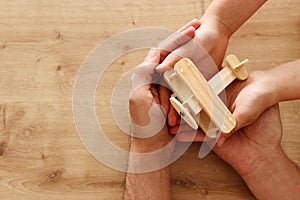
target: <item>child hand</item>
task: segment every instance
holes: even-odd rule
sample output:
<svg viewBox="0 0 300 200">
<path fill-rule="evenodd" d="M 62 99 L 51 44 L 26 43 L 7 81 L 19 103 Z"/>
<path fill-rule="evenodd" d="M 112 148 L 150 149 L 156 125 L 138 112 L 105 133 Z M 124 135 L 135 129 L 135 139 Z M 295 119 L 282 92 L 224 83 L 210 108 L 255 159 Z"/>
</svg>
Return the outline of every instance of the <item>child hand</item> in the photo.
<svg viewBox="0 0 300 200">
<path fill-rule="evenodd" d="M 255 122 L 264 111 L 271 106 L 278 103 L 276 93 L 274 92 L 276 88 L 272 82 L 272 78 L 268 72 L 269 71 L 255 71 L 250 73 L 248 79 L 243 82 L 235 81 L 226 91 L 228 99 L 229 107 L 235 118 L 237 123 L 235 128 L 231 134 L 222 134 L 218 141 L 218 145 L 220 146 L 224 143 L 226 138 L 230 137 L 234 132 L 242 128 Z"/>
</svg>

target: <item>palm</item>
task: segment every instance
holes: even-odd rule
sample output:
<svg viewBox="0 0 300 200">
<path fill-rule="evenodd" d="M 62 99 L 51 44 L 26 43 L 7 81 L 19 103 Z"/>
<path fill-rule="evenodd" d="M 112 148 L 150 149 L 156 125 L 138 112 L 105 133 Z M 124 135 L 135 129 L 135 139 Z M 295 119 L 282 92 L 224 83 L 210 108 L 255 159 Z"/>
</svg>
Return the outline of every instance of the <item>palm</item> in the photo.
<svg viewBox="0 0 300 200">
<path fill-rule="evenodd" d="M 280 146 L 280 142 L 282 135 L 282 128 L 278 106 L 274 106 L 265 111 L 257 121 L 250 125 L 241 129 L 230 138 L 226 141 L 222 147 L 215 147 L 214 150 L 220 157 L 234 167 L 240 174 L 244 174 L 252 170 L 255 166 L 257 161 L 259 162 L 260 160 L 275 152 L 273 151 Z"/>
</svg>

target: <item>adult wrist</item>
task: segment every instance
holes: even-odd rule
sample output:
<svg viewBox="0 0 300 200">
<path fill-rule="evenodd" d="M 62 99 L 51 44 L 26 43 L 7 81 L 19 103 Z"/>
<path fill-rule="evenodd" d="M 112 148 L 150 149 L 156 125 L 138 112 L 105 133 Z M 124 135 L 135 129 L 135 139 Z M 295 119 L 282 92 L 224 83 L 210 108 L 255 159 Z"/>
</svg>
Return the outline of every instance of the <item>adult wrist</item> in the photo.
<svg viewBox="0 0 300 200">
<path fill-rule="evenodd" d="M 242 177 L 254 195 L 258 199 L 295 199 L 295 197 L 299 197 L 300 181 L 300 175 L 299 168 L 288 158 L 284 152 L 281 147 L 273 151 L 273 155 L 261 160 L 255 162 L 257 163 L 253 170 L 246 174 L 242 175 Z"/>
<path fill-rule="evenodd" d="M 241 171 L 237 170 L 238 174 L 246 181 L 249 181 L 254 180 L 258 178 L 264 178 L 264 176 L 267 176 L 267 172 L 272 169 L 272 167 L 285 160 L 285 155 L 283 151 L 281 146 L 278 146 L 278 147 L 268 153 L 258 156 L 253 160 L 251 164 L 246 171 Z"/>
<path fill-rule="evenodd" d="M 140 173 L 159 170 L 168 167 L 170 163 L 170 161 L 172 154 L 173 147 L 172 143 L 166 145 L 168 145 L 169 146 L 160 145 L 156 145 L 154 144 L 150 145 L 150 143 L 141 142 L 139 141 L 144 140 L 146 139 L 135 138 L 131 140 L 131 144 L 129 158 L 128 170 Z"/>
<path fill-rule="evenodd" d="M 148 141 L 147 142 L 148 138 L 131 138 L 131 148 L 130 146 L 131 152 L 138 153 L 148 153 L 160 150 L 164 148 L 164 152 L 165 151 L 169 154 L 171 154 L 173 152 L 174 146 L 172 141 L 169 143 L 163 141 L 157 142 Z M 168 146 L 167 147 L 167 148 L 164 147 Z"/>
<path fill-rule="evenodd" d="M 174 148 L 174 144 L 169 142 L 172 142 L 172 137 L 168 132 L 168 130 L 166 126 L 164 126 L 160 132 L 150 137 L 146 138 L 141 138 L 133 136 L 131 138 L 131 150 L 132 152 L 141 153 L 147 153 L 159 150 L 165 147 L 166 146 L 170 147 L 164 149 L 170 153 L 171 154 L 172 153 Z M 135 133 L 132 135 L 141 135 Z"/>
</svg>

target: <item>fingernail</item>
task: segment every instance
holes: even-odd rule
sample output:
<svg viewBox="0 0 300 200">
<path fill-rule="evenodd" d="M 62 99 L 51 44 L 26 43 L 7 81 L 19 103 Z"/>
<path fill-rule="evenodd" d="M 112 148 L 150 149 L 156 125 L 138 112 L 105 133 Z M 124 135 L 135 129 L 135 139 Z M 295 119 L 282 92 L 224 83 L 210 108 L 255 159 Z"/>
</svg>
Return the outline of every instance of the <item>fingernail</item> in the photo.
<svg viewBox="0 0 300 200">
<path fill-rule="evenodd" d="M 224 144 L 226 139 L 223 137 L 222 137 L 217 141 L 219 142 L 217 142 L 219 147 L 223 146 L 223 144 Z"/>
</svg>

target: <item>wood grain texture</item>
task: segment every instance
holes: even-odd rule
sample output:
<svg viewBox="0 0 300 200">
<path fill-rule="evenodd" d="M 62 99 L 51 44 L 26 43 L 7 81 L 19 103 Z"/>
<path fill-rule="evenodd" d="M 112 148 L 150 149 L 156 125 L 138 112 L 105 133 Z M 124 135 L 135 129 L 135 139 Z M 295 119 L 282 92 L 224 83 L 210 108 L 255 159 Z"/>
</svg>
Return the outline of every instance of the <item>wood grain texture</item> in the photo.
<svg viewBox="0 0 300 200">
<path fill-rule="evenodd" d="M 192 62 L 191 60 L 187 59 L 183 59 L 177 63 L 174 68 L 177 73 L 188 86 L 189 88 L 195 96 L 201 107 L 205 112 L 218 128 L 221 131 L 225 133 L 232 131 L 236 124 L 236 122 L 232 114 L 219 97 L 211 88 L 208 84 L 207 80 L 205 78 L 200 72 L 197 68 Z M 208 126 L 204 125 L 200 127 L 202 127 L 207 135 L 207 131 L 203 128 Z M 200 118 L 199 120 L 201 125 L 202 118 L 201 120 L 202 113 L 200 113 Z"/>
<path fill-rule="evenodd" d="M 0 193 L 1 199 L 17 200 L 22 199 L 26 200 L 37 199 L 42 200 L 56 199 L 122 199 L 125 174 L 106 167 L 91 156 L 83 146 L 77 134 L 72 115 L 72 93 L 75 78 L 81 64 L 90 51 L 101 42 L 115 34 L 132 28 L 157 27 L 176 29 L 191 19 L 200 17 L 212 0 L 162 1 L 155 0 L 151 1 L 119 0 L 113 1 L 95 0 L 87 1 L 55 0 L 49 1 L 27 0 L 18 0 L 10 1 L 0 0 L 0 154 Z M 296 0 L 271 0 L 248 21 L 232 38 L 228 52 L 235 54 L 241 59 L 247 58 L 251 61 L 247 66 L 247 70 L 267 69 L 300 57 L 300 21 L 299 10 L 300 2 Z M 199 144 L 194 144 L 184 155 L 171 166 L 172 199 L 199 199 L 200 197 L 208 199 L 254 199 L 245 184 L 233 169 L 212 153 L 204 159 L 197 159 Z M 117 79 L 138 64 L 146 54 L 143 50 L 129 53 L 115 60 L 105 72 L 99 83 L 96 99 L 97 114 L 109 138 L 121 148 L 128 149 L 128 137 L 115 125 L 111 110 L 110 97 Z M 300 165 L 300 101 L 281 103 L 281 113 L 284 126 L 284 136 L 282 142 L 284 149 L 293 161 Z"/>
</svg>

